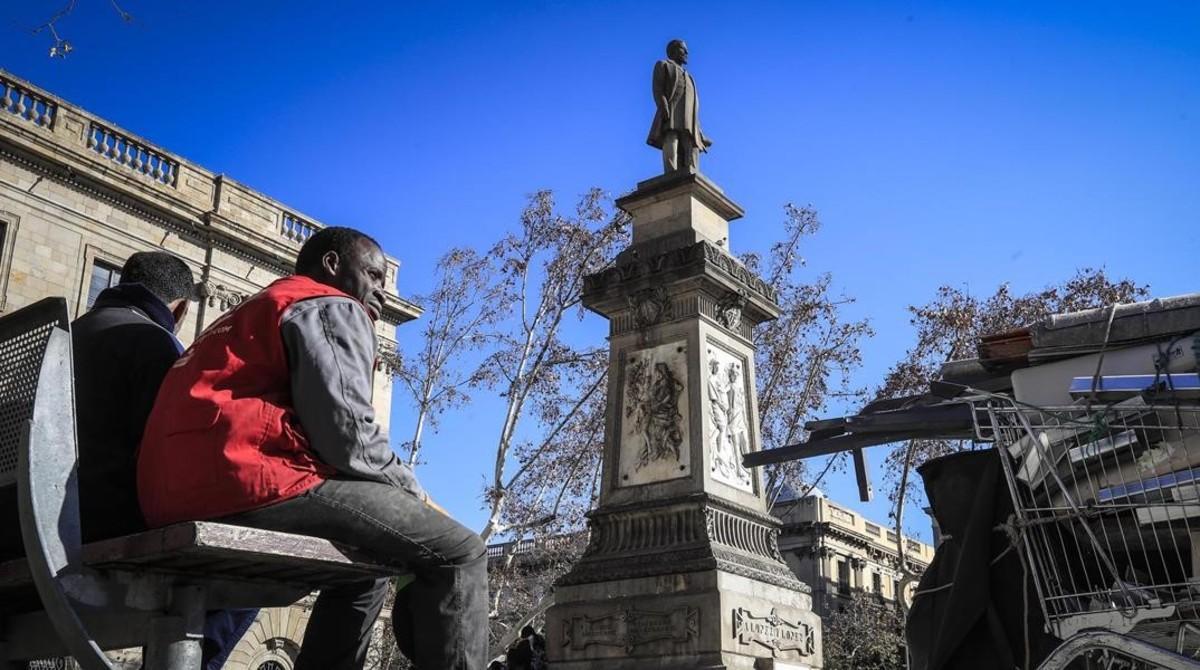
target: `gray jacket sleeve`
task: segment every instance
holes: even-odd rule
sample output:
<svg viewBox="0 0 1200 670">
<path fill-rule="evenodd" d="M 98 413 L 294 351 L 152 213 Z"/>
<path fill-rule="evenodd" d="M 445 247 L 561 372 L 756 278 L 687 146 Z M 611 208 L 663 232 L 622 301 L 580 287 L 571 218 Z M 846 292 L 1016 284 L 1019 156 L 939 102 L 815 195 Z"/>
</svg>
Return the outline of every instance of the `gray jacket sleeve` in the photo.
<svg viewBox="0 0 1200 670">
<path fill-rule="evenodd" d="M 310 446 L 321 460 L 346 476 L 400 486 L 424 499 L 425 495 L 410 467 L 398 460 L 390 447 L 387 433 L 376 424 L 372 400 L 376 342 L 373 326 L 363 307 L 351 299 L 342 297 L 321 297 L 296 302 L 284 312 L 281 328 L 291 376 L 291 387 L 295 411 Z"/>
</svg>

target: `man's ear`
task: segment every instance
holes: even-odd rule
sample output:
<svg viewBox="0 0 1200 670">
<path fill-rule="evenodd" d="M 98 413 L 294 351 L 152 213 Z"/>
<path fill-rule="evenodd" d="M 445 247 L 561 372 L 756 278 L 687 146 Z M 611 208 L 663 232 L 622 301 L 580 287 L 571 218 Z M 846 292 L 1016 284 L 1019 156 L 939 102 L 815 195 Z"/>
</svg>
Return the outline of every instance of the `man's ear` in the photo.
<svg viewBox="0 0 1200 670">
<path fill-rule="evenodd" d="M 184 320 L 189 310 L 190 302 L 186 299 L 177 299 L 168 306 L 174 318 L 175 322 L 174 332 L 177 334 L 181 329 Z"/>
<path fill-rule="evenodd" d="M 325 272 L 330 277 L 336 277 L 340 268 L 340 257 L 336 251 L 330 250 L 321 256 L 321 265 Z"/>
</svg>

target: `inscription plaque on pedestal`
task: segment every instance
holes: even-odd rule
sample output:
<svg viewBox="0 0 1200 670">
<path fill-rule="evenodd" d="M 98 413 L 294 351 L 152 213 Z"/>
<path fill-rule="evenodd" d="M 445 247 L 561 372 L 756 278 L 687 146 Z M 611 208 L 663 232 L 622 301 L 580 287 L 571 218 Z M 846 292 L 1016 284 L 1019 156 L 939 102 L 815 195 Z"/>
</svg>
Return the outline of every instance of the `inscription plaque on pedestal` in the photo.
<svg viewBox="0 0 1200 670">
<path fill-rule="evenodd" d="M 766 616 L 757 616 L 747 609 L 738 608 L 733 611 L 734 623 L 734 634 L 740 644 L 749 646 L 758 645 L 769 650 L 774 654 L 781 652 L 793 651 L 803 656 L 811 656 L 815 651 L 815 639 L 813 628 L 803 621 L 791 622 L 779 616 L 774 608 Z"/>
</svg>

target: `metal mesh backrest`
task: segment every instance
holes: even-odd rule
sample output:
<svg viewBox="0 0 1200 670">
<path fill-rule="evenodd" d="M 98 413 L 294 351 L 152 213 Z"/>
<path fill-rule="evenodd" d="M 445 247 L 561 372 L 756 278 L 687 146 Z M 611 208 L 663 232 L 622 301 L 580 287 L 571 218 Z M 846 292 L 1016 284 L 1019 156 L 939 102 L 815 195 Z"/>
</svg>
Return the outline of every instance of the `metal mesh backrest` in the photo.
<svg viewBox="0 0 1200 670">
<path fill-rule="evenodd" d="M 66 302 L 61 298 L 47 298 L 11 314 L 0 318 L 0 488 L 15 484 L 18 461 L 18 453 L 26 424 L 32 417 L 40 370 L 50 333 L 56 328 L 68 329 Z"/>
</svg>

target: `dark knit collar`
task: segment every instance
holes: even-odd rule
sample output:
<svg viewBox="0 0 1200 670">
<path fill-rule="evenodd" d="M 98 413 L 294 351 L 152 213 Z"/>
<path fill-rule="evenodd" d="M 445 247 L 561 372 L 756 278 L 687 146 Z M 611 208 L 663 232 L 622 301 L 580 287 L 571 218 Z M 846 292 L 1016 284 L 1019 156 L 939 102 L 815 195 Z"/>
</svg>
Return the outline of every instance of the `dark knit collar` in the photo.
<svg viewBox="0 0 1200 670">
<path fill-rule="evenodd" d="M 139 283 L 123 283 L 103 290 L 99 295 L 94 304 L 93 309 L 112 307 L 127 308 L 133 308 L 139 310 L 157 324 L 169 332 L 174 333 L 176 322 L 173 314 L 164 302 L 143 285 Z"/>
</svg>

